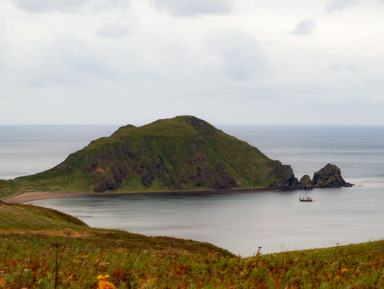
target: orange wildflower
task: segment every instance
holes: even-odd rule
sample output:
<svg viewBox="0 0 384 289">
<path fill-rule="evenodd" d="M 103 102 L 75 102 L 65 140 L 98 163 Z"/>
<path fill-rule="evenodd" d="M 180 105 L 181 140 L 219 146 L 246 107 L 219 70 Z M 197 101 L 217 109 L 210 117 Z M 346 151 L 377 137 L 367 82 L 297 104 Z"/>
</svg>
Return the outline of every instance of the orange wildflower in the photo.
<svg viewBox="0 0 384 289">
<path fill-rule="evenodd" d="M 100 289 L 113 289 L 116 287 L 113 284 L 105 280 L 110 277 L 108 276 L 110 275 L 104 275 L 106 276 L 100 275 L 96 278 L 99 280 L 100 280 L 98 284 L 99 288 Z"/>
<path fill-rule="evenodd" d="M 0 278 L 0 288 L 5 288 L 6 282 L 4 278 L 2 278 L 4 277 Z"/>
</svg>

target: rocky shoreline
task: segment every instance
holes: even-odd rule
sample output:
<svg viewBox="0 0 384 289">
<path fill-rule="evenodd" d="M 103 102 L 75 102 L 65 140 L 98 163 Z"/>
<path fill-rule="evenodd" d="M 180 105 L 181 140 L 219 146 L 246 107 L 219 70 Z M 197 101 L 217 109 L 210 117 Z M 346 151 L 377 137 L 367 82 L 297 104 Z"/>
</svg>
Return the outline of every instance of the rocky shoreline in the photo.
<svg viewBox="0 0 384 289">
<path fill-rule="evenodd" d="M 312 180 L 309 175 L 305 175 L 299 180 L 295 176 L 292 169 L 290 165 L 280 165 L 275 166 L 275 172 L 282 178 L 283 182 L 282 189 L 285 190 L 292 190 L 301 189 L 304 187 L 308 189 L 319 188 L 329 188 L 352 187 L 354 184 L 347 183 L 342 177 L 340 168 L 333 164 L 328 164 L 318 171 L 314 173 Z"/>
<path fill-rule="evenodd" d="M 75 192 L 25 192 L 19 195 L 4 199 L 3 202 L 8 203 L 24 203 L 32 201 L 44 199 L 73 197 L 90 196 L 116 196 L 123 195 L 146 194 L 189 193 L 224 193 L 247 192 L 283 191 L 289 191 L 307 188 L 305 189 L 322 188 L 329 188 L 352 187 L 353 185 L 345 181 L 341 175 L 341 170 L 336 165 L 328 164 L 320 170 L 314 173 L 312 180 L 309 175 L 305 175 L 299 180 L 296 178 L 290 165 L 283 165 L 277 161 L 274 168 L 276 173 L 280 176 L 283 181 L 282 186 L 272 186 L 268 188 L 237 188 L 223 189 L 201 190 L 190 190 L 154 191 L 132 192 L 109 192 L 97 193 Z"/>
</svg>

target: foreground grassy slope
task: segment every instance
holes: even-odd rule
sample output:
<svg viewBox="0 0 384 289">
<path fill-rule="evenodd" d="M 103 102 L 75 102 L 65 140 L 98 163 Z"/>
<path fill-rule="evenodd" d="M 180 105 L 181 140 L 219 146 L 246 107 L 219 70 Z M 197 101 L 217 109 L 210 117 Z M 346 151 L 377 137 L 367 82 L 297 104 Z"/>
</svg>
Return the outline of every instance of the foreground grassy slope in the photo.
<svg viewBox="0 0 384 289">
<path fill-rule="evenodd" d="M 28 205 L 14 204 L 7 204 L 0 202 L 0 229 L 12 230 L 19 229 L 39 230 L 48 229 L 53 229 L 57 230 L 68 229 L 81 230 L 89 227 L 87 225 L 78 219 L 71 216 L 70 215 L 53 210 L 45 208 Z"/>
<path fill-rule="evenodd" d="M 3 222 L 7 215 L 21 216 L 20 209 L 24 207 L 19 205 L 4 205 L 0 203 L 0 242 L 0 288 L 54 288 L 56 274 L 58 288 L 97 288 L 97 275 L 102 274 L 110 274 L 109 280 L 118 288 L 384 288 L 384 241 L 372 242 L 364 244 L 263 255 L 259 253 L 249 258 L 240 258 L 209 244 L 171 238 L 157 237 L 153 238 L 115 230 L 102 230 L 89 228 L 81 223 L 74 223 L 71 217 L 32 206 L 25 206 L 26 216 L 40 215 L 43 210 L 47 217 L 41 220 L 38 227 L 31 229 L 27 219 L 24 228 L 22 223 L 17 223 L 18 230 L 12 229 Z"/>
<path fill-rule="evenodd" d="M 12 234 L 0 233 L 0 280 L 4 280 L 5 288 L 54 288 L 54 284 L 56 252 L 58 252 L 60 267 L 58 271 L 58 288 L 97 288 L 97 275 L 110 275 L 109 281 L 119 288 L 291 288 L 384 288 L 382 250 L 384 242 L 375 242 L 361 245 L 265 255 L 259 255 L 245 259 L 227 256 L 215 252 L 188 247 L 177 242 L 166 248 L 159 238 L 159 245 L 154 241 L 152 245 L 145 243 L 141 245 L 127 238 L 127 235 L 112 232 L 108 234 L 100 234 L 88 239 L 83 238 Z"/>
<path fill-rule="evenodd" d="M 241 188 L 260 188 L 279 187 L 283 185 L 290 185 L 294 177 L 292 170 L 289 166 L 283 166 L 280 162 L 271 160 L 256 148 L 221 131 L 204 121 L 192 116 L 180 116 L 175 118 L 159 120 L 153 123 L 140 127 L 130 125 L 122 127 L 109 137 L 102 138 L 92 142 L 85 148 L 72 154 L 62 163 L 50 170 L 34 175 L 15 179 L 8 183 L 11 192 L 40 190 L 51 191 L 93 191 L 98 192 L 109 191 L 153 191 L 176 190 L 199 190 Z"/>
</svg>

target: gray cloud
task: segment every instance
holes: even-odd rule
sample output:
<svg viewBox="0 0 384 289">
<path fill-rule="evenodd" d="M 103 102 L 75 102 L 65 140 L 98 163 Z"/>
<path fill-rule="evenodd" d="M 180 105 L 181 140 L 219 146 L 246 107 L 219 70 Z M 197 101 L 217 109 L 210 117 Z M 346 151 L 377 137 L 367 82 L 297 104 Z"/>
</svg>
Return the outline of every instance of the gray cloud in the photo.
<svg viewBox="0 0 384 289">
<path fill-rule="evenodd" d="M 29 54 L 24 55 L 17 51 L 12 55 L 4 59 L 2 68 L 0 64 L 0 82 L 3 87 L 31 87 L 35 88 L 39 87 L 48 89 L 54 85 L 71 85 L 80 87 L 96 81 L 105 80 L 109 80 L 117 76 L 119 71 L 113 67 L 108 51 L 101 46 L 98 47 L 88 42 L 72 36 L 63 36 L 51 43 L 41 44 L 38 50 L 35 50 Z"/>
<path fill-rule="evenodd" d="M 108 23 L 104 25 L 97 30 L 97 34 L 102 37 L 109 38 L 119 38 L 124 37 L 130 34 L 132 31 L 134 24 L 131 24 L 114 22 L 112 23 Z"/>
<path fill-rule="evenodd" d="M 315 22 L 311 20 L 301 20 L 296 26 L 292 32 L 291 33 L 291 34 L 296 35 L 309 35 L 313 33 L 317 28 L 317 26 Z"/>
<path fill-rule="evenodd" d="M 77 12 L 85 6 L 89 4 L 89 0 L 82 1 L 72 0 L 36 0 L 32 1 L 28 0 L 13 0 L 13 3 L 20 8 L 29 12 L 36 13 L 42 13 L 51 11 L 72 12 Z"/>
<path fill-rule="evenodd" d="M 334 62 L 329 65 L 329 69 L 335 71 L 345 71 L 354 72 L 358 72 L 361 70 L 357 65 L 349 63 L 338 62 Z"/>
<path fill-rule="evenodd" d="M 258 73 L 260 75 L 268 72 L 268 60 L 259 43 L 252 35 L 244 33 L 240 30 L 237 29 L 233 30 L 225 30 L 212 32 L 206 36 L 206 42 L 212 53 L 221 57 L 223 68 L 230 77 L 236 80 L 246 80 L 251 78 Z"/>
<path fill-rule="evenodd" d="M 244 1 L 236 2 L 236 13 L 214 17 L 186 18 L 194 16 L 232 12 L 233 0 L 194 1 L 194 2 L 163 0 L 135 1 L 109 0 L 4 0 L 8 2 L 0 8 L 0 103 L 3 113 L 0 117 L 1 123 L 68 123 L 145 122 L 180 114 L 194 114 L 217 122 L 260 123 L 266 122 L 317 123 L 324 120 L 324 114 L 328 115 L 326 124 L 342 117 L 344 122 L 359 122 L 351 111 L 337 112 L 342 107 L 354 108 L 346 103 L 349 97 L 354 97 L 363 103 L 374 102 L 383 103 L 383 73 L 384 57 L 380 48 L 384 47 L 380 27 L 380 12 L 377 5 L 384 4 L 384 0 L 324 1 L 320 13 L 318 5 L 303 5 L 292 10 L 292 19 L 300 20 L 303 15 L 317 15 L 315 20 L 321 19 L 321 42 L 302 41 L 302 37 L 288 37 L 280 31 L 286 24 L 281 19 L 288 4 L 282 1 L 270 1 L 266 4 Z M 355 13 L 343 13 L 343 23 L 333 32 L 335 21 L 327 12 L 349 12 L 337 9 L 358 8 L 358 2 L 365 7 L 357 22 Z M 315 22 L 293 23 L 288 34 L 307 35 L 315 32 Z M 360 106 L 353 109 L 367 124 L 372 113 L 361 111 Z M 377 119 L 371 123 L 384 123 L 383 112 L 376 112 Z M 334 115 L 326 114 L 329 107 L 333 107 Z M 329 105 L 330 101 L 344 105 Z M 261 13 L 256 19 L 254 11 Z M 263 24 L 268 23 L 268 29 L 263 28 Z"/>
<path fill-rule="evenodd" d="M 80 0 L 82 1 L 74 0 L 16 0 L 12 0 L 13 4 L 22 9 L 29 12 L 34 13 L 44 13 L 54 11 L 69 13 L 79 13 L 88 7 L 97 10 L 107 9 L 109 8 L 118 7 L 119 9 L 128 7 L 130 0 Z"/>
<path fill-rule="evenodd" d="M 172 14 L 172 15 L 181 17 L 186 16 L 194 16 L 202 14 L 227 14 L 231 12 L 233 7 L 232 0 L 177 0 L 178 1 L 170 0 L 151 0 L 154 5 L 157 9 L 165 10 Z"/>
<path fill-rule="evenodd" d="M 4 33 L 6 30 L 10 28 L 6 21 L 2 20 L 0 20 L 0 34 Z"/>
<path fill-rule="evenodd" d="M 359 4 L 359 0 L 332 0 L 327 4 L 326 9 L 326 11 L 330 13 L 335 11 L 338 10 L 344 9 L 351 6 L 358 4 Z"/>
<path fill-rule="evenodd" d="M 58 70 L 64 72 L 60 74 L 55 73 L 55 67 L 52 67 L 50 74 L 51 73 L 57 77 L 56 81 L 59 82 L 62 80 L 66 81 L 70 81 L 76 84 L 80 79 L 84 82 L 93 82 L 95 78 L 102 79 L 110 79 L 117 78 L 120 71 L 113 66 L 114 57 L 110 55 L 114 51 L 102 45 L 93 45 L 93 43 L 89 41 L 80 39 L 72 36 L 64 36 L 55 41 L 52 47 L 48 48 L 52 59 L 53 59 Z"/>
</svg>

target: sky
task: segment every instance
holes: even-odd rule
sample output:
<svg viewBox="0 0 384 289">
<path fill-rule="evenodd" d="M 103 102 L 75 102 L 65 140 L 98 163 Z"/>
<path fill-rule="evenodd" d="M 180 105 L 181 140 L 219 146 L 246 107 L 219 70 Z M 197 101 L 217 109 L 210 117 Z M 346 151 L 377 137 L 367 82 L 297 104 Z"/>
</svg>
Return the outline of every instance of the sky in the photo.
<svg viewBox="0 0 384 289">
<path fill-rule="evenodd" d="M 273 124 L 384 125 L 384 0 L 185 0 L 0 0 L 0 124 L 145 124 L 161 118 L 169 118 L 179 115 L 194 115 L 214 124 Z"/>
</svg>

